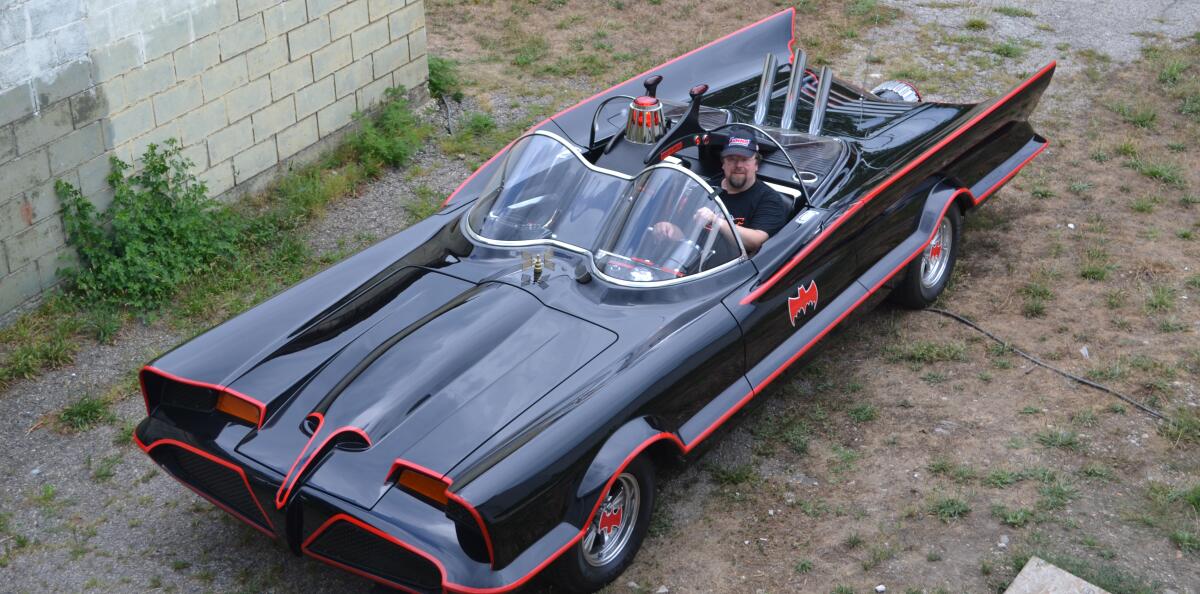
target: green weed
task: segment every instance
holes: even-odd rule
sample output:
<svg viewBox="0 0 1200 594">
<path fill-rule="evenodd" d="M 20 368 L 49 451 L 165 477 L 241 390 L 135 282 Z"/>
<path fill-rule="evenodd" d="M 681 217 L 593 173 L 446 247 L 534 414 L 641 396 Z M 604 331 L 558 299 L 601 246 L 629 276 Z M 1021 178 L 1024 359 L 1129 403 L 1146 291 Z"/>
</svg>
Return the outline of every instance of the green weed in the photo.
<svg viewBox="0 0 1200 594">
<path fill-rule="evenodd" d="M 1012 6 L 1002 6 L 993 8 L 994 11 L 1005 16 L 1014 17 L 1022 17 L 1029 18 L 1037 16 L 1033 12 L 1023 8 Z"/>
<path fill-rule="evenodd" d="M 1005 506 L 997 504 L 992 506 L 991 511 L 992 516 L 1005 525 L 1017 528 L 1023 527 L 1036 516 L 1031 509 L 1024 508 L 1010 509 Z"/>
<path fill-rule="evenodd" d="M 907 342 L 902 345 L 893 345 L 888 347 L 886 354 L 889 360 L 895 362 L 904 362 L 924 364 L 953 361 L 965 361 L 966 353 L 965 345 L 961 343 L 942 343 L 917 340 L 919 341 Z"/>
<path fill-rule="evenodd" d="M 869 404 L 861 404 L 850 409 L 847 413 L 851 420 L 857 423 L 863 423 L 875 420 L 878 415 L 876 408 Z"/>
<path fill-rule="evenodd" d="M 1068 430 L 1046 430 L 1036 434 L 1036 438 L 1037 442 L 1045 447 L 1050 447 L 1074 451 L 1079 451 L 1084 446 L 1078 433 Z"/>
<path fill-rule="evenodd" d="M 946 523 L 948 523 L 958 518 L 966 516 L 971 510 L 966 501 L 952 497 L 945 497 L 934 500 L 930 507 L 930 513 Z"/>
<path fill-rule="evenodd" d="M 462 87 L 463 83 L 459 74 L 457 61 L 430 54 L 428 58 L 428 68 L 429 72 L 428 87 L 431 95 L 438 99 L 451 99 L 455 101 L 462 101 L 464 95 Z"/>
<path fill-rule="evenodd" d="M 97 425 L 115 422 L 116 418 L 115 414 L 111 411 L 109 403 L 100 398 L 85 396 L 79 400 L 63 409 L 58 415 L 58 420 L 62 427 L 73 432 L 85 431 Z"/>
</svg>

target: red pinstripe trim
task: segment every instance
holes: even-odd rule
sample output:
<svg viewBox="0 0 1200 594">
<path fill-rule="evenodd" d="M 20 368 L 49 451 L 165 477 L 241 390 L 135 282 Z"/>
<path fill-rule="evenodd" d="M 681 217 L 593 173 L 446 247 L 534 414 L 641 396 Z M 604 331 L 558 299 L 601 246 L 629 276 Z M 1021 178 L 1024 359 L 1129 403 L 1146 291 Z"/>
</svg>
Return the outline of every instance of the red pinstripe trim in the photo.
<svg viewBox="0 0 1200 594">
<path fill-rule="evenodd" d="M 792 21 L 792 35 L 788 42 L 789 62 L 792 48 L 795 41 L 795 7 L 790 7 L 739 29 L 645 71 L 611 87 L 595 94 L 545 119 L 528 129 L 526 133 L 540 127 L 554 118 L 566 114 L 580 106 L 648 74 L 657 69 L 666 67 L 695 53 L 714 45 L 785 13 L 790 13 Z M 519 137 L 509 143 L 477 169 L 452 192 L 442 204 L 443 207 L 451 202 L 454 197 L 481 171 L 485 169 L 495 159 L 506 152 Z"/>
<path fill-rule="evenodd" d="M 134 431 L 133 442 L 149 456 L 150 451 L 162 445 L 167 445 L 181 448 L 221 465 L 237 473 L 242 479 L 243 483 L 263 518 L 271 529 L 268 530 L 232 508 L 170 473 L 172 477 L 191 490 L 232 515 L 272 538 L 276 538 L 273 525 L 250 486 L 244 469 L 237 465 L 188 444 L 172 439 L 162 439 L 155 441 L 148 446 L 142 443 Z"/>
<path fill-rule="evenodd" d="M 973 198 L 975 205 L 979 205 L 993 193 L 1007 182 L 1013 177 L 1023 168 L 1036 157 L 1040 155 L 1049 145 L 1049 141 L 1047 141 L 1013 170 L 990 188 L 977 197 Z"/>
<path fill-rule="evenodd" d="M 142 384 L 142 388 L 147 407 L 147 416 L 150 416 L 149 404 L 142 373 L 150 372 L 176 382 L 209 389 L 224 393 L 247 402 L 257 408 L 259 412 L 259 417 L 256 429 L 261 429 L 266 415 L 266 406 L 261 401 L 226 386 L 184 378 L 159 369 L 151 365 L 145 365 L 139 375 L 139 380 Z"/>
<path fill-rule="evenodd" d="M 1056 67 L 1056 62 L 1052 61 L 1030 78 L 941 140 L 854 203 L 851 207 L 804 247 L 801 251 L 775 273 L 765 282 L 741 300 L 739 304 L 746 305 L 757 300 L 806 257 L 839 227 L 860 209 L 893 184 L 964 133 L 984 118 L 1006 103 L 1033 83 Z"/>
<path fill-rule="evenodd" d="M 368 435 L 361 428 L 350 426 L 339 427 L 324 438 L 316 448 L 309 452 L 309 447 L 318 434 L 325 420 L 321 413 L 313 412 L 305 419 L 318 416 L 318 427 L 298 455 L 275 496 L 275 504 L 278 509 L 283 509 L 286 505 L 292 491 L 299 479 L 304 473 L 308 466 L 318 454 L 324 450 L 329 441 L 343 433 L 354 433 L 360 436 L 370 447 L 371 441 Z M 297 469 L 297 465 L 302 457 L 304 461 Z"/>
<path fill-rule="evenodd" d="M 335 522 L 342 521 L 348 522 L 413 553 L 434 564 L 442 575 L 443 584 L 445 584 L 445 568 L 437 559 L 418 549 L 360 520 L 344 513 L 338 513 L 327 520 L 302 543 L 301 550 L 306 554 L 328 564 L 385 585 L 398 588 L 410 593 L 417 594 L 415 590 L 403 585 L 341 563 L 312 551 L 308 548 L 316 538 Z"/>
</svg>

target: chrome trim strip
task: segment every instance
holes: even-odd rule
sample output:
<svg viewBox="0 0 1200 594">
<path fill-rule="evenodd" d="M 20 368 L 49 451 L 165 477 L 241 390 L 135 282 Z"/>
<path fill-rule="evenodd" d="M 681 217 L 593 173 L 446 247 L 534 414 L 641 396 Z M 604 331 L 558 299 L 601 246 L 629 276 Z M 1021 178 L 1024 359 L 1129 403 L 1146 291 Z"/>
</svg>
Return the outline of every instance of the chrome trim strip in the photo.
<svg viewBox="0 0 1200 594">
<path fill-rule="evenodd" d="M 780 127 L 784 130 L 789 131 L 793 129 L 795 120 L 795 113 L 799 98 L 800 86 L 806 72 L 807 58 L 806 52 L 798 46 L 793 54 L 792 67 L 789 77 L 784 107 Z"/>
<path fill-rule="evenodd" d="M 765 122 L 769 109 L 770 101 L 772 97 L 777 65 L 777 61 L 774 52 L 767 53 L 764 59 L 763 70 L 761 75 L 753 120 L 755 125 L 761 125 Z"/>
</svg>

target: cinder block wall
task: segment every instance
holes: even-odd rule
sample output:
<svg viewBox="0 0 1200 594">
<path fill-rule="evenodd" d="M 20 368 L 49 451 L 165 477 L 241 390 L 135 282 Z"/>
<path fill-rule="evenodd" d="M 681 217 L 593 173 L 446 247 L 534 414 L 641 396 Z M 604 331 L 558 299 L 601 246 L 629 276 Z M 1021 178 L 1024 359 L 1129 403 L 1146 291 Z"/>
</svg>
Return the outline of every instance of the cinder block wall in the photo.
<svg viewBox="0 0 1200 594">
<path fill-rule="evenodd" d="M 426 33 L 422 0 L 10 0 L 0 3 L 0 316 L 53 285 L 63 257 L 70 258 L 53 183 L 61 178 L 77 186 L 97 206 L 104 209 L 113 198 L 106 182 L 110 154 L 130 162 L 151 144 L 177 137 L 213 196 L 228 195 L 273 175 L 279 164 L 347 127 L 354 112 L 369 109 L 391 86 L 414 88 L 427 80 Z"/>
</svg>

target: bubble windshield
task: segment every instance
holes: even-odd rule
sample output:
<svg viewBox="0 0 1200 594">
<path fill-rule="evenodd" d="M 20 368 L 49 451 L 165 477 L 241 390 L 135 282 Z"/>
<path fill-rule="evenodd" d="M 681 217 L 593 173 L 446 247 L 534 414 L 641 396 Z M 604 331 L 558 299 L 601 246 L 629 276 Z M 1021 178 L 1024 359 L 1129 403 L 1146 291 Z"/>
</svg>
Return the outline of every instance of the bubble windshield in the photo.
<svg viewBox="0 0 1200 594">
<path fill-rule="evenodd" d="M 482 199 L 469 214 L 468 225 L 481 238 L 504 245 L 528 245 L 552 241 L 590 253 L 599 272 L 612 279 L 636 283 L 673 280 L 707 271 L 738 258 L 743 252 L 732 231 L 728 216 L 709 186 L 676 166 L 652 166 L 632 179 L 619 173 L 591 167 L 580 154 L 550 134 L 535 133 L 519 139 L 508 152 L 504 164 L 486 186 Z"/>
</svg>

